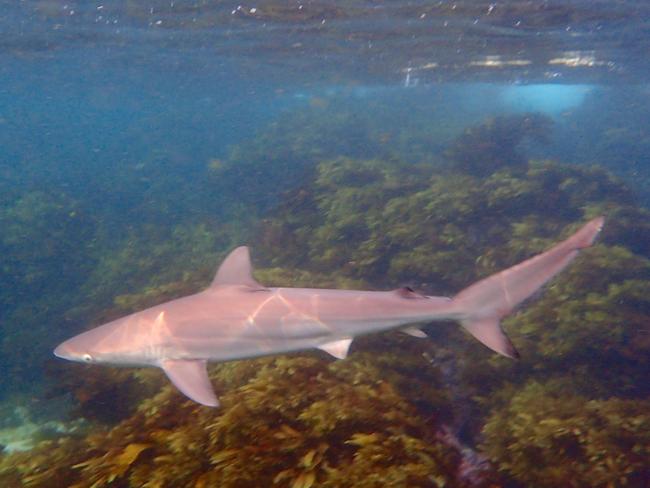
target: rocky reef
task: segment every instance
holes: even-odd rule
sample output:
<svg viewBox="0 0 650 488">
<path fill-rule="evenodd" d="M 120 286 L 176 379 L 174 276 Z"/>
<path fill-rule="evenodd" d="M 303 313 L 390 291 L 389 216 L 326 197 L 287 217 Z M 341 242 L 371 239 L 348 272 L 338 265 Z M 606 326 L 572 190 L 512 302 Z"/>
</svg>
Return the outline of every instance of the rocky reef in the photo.
<svg viewBox="0 0 650 488">
<path fill-rule="evenodd" d="M 650 474 L 648 462 L 650 455 L 650 402 L 647 398 L 634 400 L 613 397 L 605 399 L 590 399 L 576 393 L 571 381 L 556 380 L 544 383 L 530 382 L 515 391 L 504 406 L 493 411 L 484 426 L 485 448 L 493 460 L 498 461 L 498 467 L 523 485 L 544 487 L 563 486 L 579 487 L 586 486 L 644 486 Z"/>
<path fill-rule="evenodd" d="M 453 167 L 459 171 L 479 175 L 489 175 L 499 168 L 525 166 L 527 159 L 519 147 L 527 139 L 542 143 L 549 140 L 553 123 L 550 117 L 535 113 L 528 114 L 504 115 L 492 117 L 480 124 L 465 129 L 460 136 L 456 137 L 444 154 L 451 162 Z"/>
<path fill-rule="evenodd" d="M 83 429 L 39 440 L 31 451 L 0 454 L 0 485 L 38 487 L 233 487 L 286 486 L 293 488 L 411 486 L 641 486 L 648 476 L 650 432 L 648 372 L 650 357 L 650 238 L 649 211 L 637 205 L 627 186 L 600 168 L 527 160 L 517 149 L 519 140 L 545 132 L 546 119 L 534 119 L 528 126 L 505 119 L 489 121 L 463 133 L 450 147 L 446 164 L 435 158 L 399 158 L 379 151 L 365 158 L 348 147 L 310 155 L 295 186 L 254 209 L 261 217 L 245 230 L 234 217 L 209 230 L 199 219 L 164 232 L 150 221 L 110 249 L 97 244 L 102 251 L 82 285 L 86 297 L 96 297 L 102 308 L 73 308 L 70 317 L 90 317 L 94 323 L 202 288 L 219 258 L 245 234 L 251 244 L 259 281 L 271 285 L 365 288 L 378 289 L 409 285 L 430 294 L 452 295 L 471 282 L 542 251 L 595 215 L 607 216 L 603 236 L 537 298 L 503 324 L 523 358 L 518 363 L 493 354 L 453 325 L 427 324 L 428 341 L 392 333 L 357 339 L 347 360 L 333 361 L 320 351 L 214 365 L 210 374 L 223 405 L 218 409 L 205 408 L 183 398 L 156 370 L 119 370 L 71 364 L 50 365 L 49 395 L 68 395 L 74 406 L 70 418 L 85 418 Z M 206 181 L 216 185 L 240 175 L 269 172 L 268 161 L 242 153 L 257 154 L 276 140 L 271 136 L 224 163 L 213 163 Z M 65 200 L 41 212 L 76 212 L 77 207 Z M 304 146 L 317 147 L 318 136 L 303 125 Z M 514 124 L 521 129 L 514 139 L 499 139 Z M 300 142 L 288 162 L 297 165 Z"/>
<path fill-rule="evenodd" d="M 421 355 L 406 359 L 394 354 L 385 354 L 377 361 L 372 354 L 359 352 L 350 361 L 336 362 L 312 355 L 291 356 L 240 362 L 217 366 L 212 373 L 212 379 L 221 393 L 222 409 L 207 409 L 184 399 L 168 384 L 158 394 L 142 402 L 134 413 L 112 428 L 93 429 L 84 437 L 44 441 L 30 453 L 18 453 L 3 457 L 0 475 L 6 486 L 23 485 L 39 487 L 64 486 L 84 487 L 107 486 L 222 486 L 226 487 L 289 486 L 384 486 L 388 482 L 394 486 L 432 486 L 452 483 L 457 477 L 461 459 L 460 452 L 436 438 L 436 425 L 445 405 L 445 398 L 435 371 Z"/>
</svg>

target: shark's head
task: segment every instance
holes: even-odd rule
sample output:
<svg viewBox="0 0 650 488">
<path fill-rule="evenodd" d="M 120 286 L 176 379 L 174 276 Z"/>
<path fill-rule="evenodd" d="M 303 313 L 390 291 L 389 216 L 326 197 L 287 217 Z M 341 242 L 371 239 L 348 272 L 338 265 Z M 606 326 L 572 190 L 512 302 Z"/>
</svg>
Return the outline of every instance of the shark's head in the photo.
<svg viewBox="0 0 650 488">
<path fill-rule="evenodd" d="M 54 350 L 54 354 L 60 358 L 83 363 L 100 363 L 118 365 L 146 365 L 150 363 L 147 353 L 149 344 L 147 337 L 146 324 L 138 314 L 130 316 L 105 324 L 73 337 L 63 342 Z"/>
</svg>

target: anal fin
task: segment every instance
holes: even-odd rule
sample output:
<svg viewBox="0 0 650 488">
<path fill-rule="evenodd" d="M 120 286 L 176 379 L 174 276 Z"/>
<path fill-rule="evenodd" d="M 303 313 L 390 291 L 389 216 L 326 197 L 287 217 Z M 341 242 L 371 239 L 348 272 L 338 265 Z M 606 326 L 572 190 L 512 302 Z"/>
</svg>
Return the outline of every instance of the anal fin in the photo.
<svg viewBox="0 0 650 488">
<path fill-rule="evenodd" d="M 161 365 L 162 368 L 172 383 L 185 395 L 191 399 L 203 405 L 214 407 L 219 406 L 219 402 L 214 392 L 207 373 L 207 360 L 164 360 Z"/>
</svg>

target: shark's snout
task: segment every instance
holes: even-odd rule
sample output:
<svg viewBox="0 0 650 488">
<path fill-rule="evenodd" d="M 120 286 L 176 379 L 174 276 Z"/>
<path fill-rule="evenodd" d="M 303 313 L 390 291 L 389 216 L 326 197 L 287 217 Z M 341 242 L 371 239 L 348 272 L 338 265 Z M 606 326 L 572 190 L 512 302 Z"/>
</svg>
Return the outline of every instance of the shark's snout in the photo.
<svg viewBox="0 0 650 488">
<path fill-rule="evenodd" d="M 60 358 L 68 360 L 73 360 L 74 352 L 70 346 L 69 341 L 65 341 L 59 345 L 54 349 L 54 355 Z"/>
</svg>

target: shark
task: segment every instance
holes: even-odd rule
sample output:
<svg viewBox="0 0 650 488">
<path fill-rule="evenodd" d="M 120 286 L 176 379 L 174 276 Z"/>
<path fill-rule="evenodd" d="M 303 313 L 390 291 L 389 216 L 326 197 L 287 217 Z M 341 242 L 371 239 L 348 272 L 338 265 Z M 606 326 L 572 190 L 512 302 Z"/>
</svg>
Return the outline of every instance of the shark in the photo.
<svg viewBox="0 0 650 488">
<path fill-rule="evenodd" d="M 408 287 L 387 291 L 365 291 L 334 289 L 267 287 L 254 280 L 249 248 L 242 246 L 233 250 L 220 265 L 210 286 L 201 292 L 169 301 L 96 327 L 64 341 L 53 351 L 57 357 L 77 362 L 129 366 L 152 366 L 161 368 L 174 385 L 186 396 L 202 405 L 215 407 L 220 404 L 208 377 L 207 364 L 211 361 L 227 361 L 306 350 L 319 349 L 339 359 L 345 359 L 354 337 L 396 329 L 417 337 L 427 337 L 420 327 L 430 321 L 449 320 L 456 321 L 473 336 L 490 349 L 504 356 L 518 358 L 519 354 L 500 326 L 501 320 L 572 262 L 581 250 L 592 245 L 605 220 L 601 217 L 590 221 L 565 240 L 545 251 L 514 266 L 480 280 L 461 291 L 452 298 L 423 295 Z"/>
</svg>

